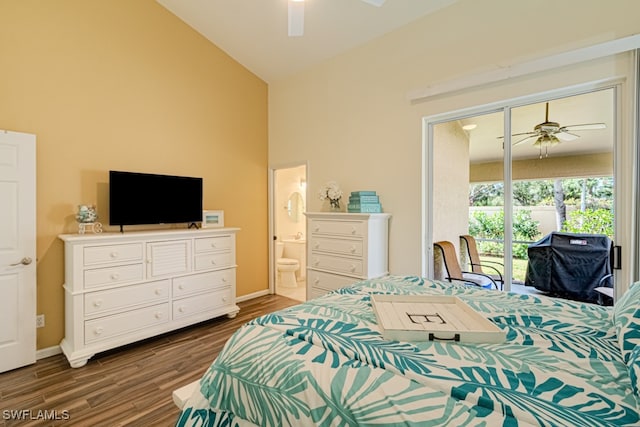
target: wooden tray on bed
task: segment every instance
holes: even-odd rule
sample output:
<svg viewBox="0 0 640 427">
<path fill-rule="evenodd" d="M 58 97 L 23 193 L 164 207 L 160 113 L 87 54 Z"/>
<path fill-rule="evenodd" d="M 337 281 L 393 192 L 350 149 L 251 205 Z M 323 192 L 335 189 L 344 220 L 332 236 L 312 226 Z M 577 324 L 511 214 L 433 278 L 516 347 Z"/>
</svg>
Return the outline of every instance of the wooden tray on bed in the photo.
<svg viewBox="0 0 640 427">
<path fill-rule="evenodd" d="M 385 339 L 403 341 L 445 341 L 471 343 L 500 343 L 505 341 L 506 333 L 457 297 L 453 296 L 395 295 L 385 295 L 371 294 L 372 305 Z"/>
</svg>

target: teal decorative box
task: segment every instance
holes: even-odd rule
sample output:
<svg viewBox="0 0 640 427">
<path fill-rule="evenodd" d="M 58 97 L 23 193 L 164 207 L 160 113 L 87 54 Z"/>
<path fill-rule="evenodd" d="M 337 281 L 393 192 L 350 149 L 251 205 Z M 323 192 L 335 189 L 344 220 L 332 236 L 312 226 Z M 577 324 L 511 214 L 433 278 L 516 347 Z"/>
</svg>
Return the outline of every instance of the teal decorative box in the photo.
<svg viewBox="0 0 640 427">
<path fill-rule="evenodd" d="M 376 195 L 376 191 L 353 191 L 352 193 L 351 191 L 351 196 L 355 196 L 372 195 Z"/>
<path fill-rule="evenodd" d="M 351 195 L 349 198 L 349 203 L 358 204 L 375 203 L 379 203 L 379 196 L 375 195 L 365 195 L 357 196 Z"/>
<path fill-rule="evenodd" d="M 356 204 L 348 203 L 348 212 L 355 213 L 382 213 L 382 207 L 380 203 Z"/>
</svg>

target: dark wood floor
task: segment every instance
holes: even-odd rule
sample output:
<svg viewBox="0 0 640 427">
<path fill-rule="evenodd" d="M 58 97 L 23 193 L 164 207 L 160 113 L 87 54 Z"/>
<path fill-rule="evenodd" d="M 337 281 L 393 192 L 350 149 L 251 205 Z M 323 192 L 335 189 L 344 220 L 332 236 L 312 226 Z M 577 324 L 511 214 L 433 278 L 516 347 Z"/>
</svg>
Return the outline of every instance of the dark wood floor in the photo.
<svg viewBox="0 0 640 427">
<path fill-rule="evenodd" d="M 84 367 L 72 369 L 63 355 L 58 355 L 37 361 L 34 365 L 0 374 L 0 426 L 120 426 L 124 425 L 157 426 L 173 426 L 180 412 L 172 401 L 172 391 L 201 377 L 232 333 L 249 320 L 266 313 L 300 303 L 282 296 L 269 295 L 237 304 L 241 310 L 234 320 L 225 316 L 165 335 L 94 356 Z M 17 411 L 25 411 L 28 420 L 7 419 Z M 45 417 L 57 416 L 63 418 L 68 415 L 68 420 L 44 421 Z"/>
</svg>

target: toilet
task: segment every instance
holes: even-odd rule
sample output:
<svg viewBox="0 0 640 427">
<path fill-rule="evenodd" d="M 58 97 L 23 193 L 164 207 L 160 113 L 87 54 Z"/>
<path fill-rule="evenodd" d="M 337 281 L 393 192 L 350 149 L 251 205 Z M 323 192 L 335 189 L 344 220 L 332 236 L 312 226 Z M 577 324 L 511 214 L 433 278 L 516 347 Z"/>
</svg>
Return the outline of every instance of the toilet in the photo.
<svg viewBox="0 0 640 427">
<path fill-rule="evenodd" d="M 276 255 L 277 259 L 276 263 L 277 273 L 277 285 L 288 288 L 293 288 L 297 287 L 296 274 L 300 266 L 298 260 L 289 258 L 283 258 L 284 248 L 284 242 L 276 241 Z"/>
</svg>

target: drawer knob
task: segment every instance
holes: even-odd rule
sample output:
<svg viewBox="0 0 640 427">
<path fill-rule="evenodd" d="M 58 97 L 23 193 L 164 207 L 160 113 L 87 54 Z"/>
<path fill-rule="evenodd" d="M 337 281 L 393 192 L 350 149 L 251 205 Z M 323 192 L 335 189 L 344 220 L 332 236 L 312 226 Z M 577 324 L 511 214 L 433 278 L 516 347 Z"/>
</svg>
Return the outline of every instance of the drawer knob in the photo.
<svg viewBox="0 0 640 427">
<path fill-rule="evenodd" d="M 319 242 L 315 242 L 314 247 L 316 249 L 320 248 L 320 244 Z"/>
<path fill-rule="evenodd" d="M 119 274 L 115 273 L 111 274 L 111 279 L 114 280 L 118 280 L 120 278 Z"/>
<path fill-rule="evenodd" d="M 179 290 L 184 290 L 184 286 L 183 284 L 179 284 L 178 287 Z"/>
<path fill-rule="evenodd" d="M 163 317 L 163 313 L 161 312 L 156 312 L 155 314 L 155 318 L 157 319 L 161 319 Z"/>
<path fill-rule="evenodd" d="M 314 227 L 314 231 L 316 232 L 320 231 L 320 227 L 321 226 L 317 225 Z"/>
<path fill-rule="evenodd" d="M 93 303 L 94 307 L 98 308 L 101 307 L 102 303 L 102 300 L 95 300 Z"/>
<path fill-rule="evenodd" d="M 216 248 L 216 244 L 215 243 L 211 243 L 211 248 Z"/>
<path fill-rule="evenodd" d="M 228 299 L 226 296 L 222 298 L 222 301 L 226 303 L 228 300 Z"/>
<path fill-rule="evenodd" d="M 350 267 L 350 271 L 353 272 L 356 270 L 355 264 L 354 266 L 353 263 Z"/>
<path fill-rule="evenodd" d="M 178 309 L 178 310 L 180 313 L 184 313 L 185 312 L 185 308 L 184 306 L 180 306 Z"/>
<path fill-rule="evenodd" d="M 320 261 L 316 259 L 316 260 L 313 261 L 313 265 L 316 266 L 318 266 L 320 263 Z"/>
<path fill-rule="evenodd" d="M 94 334 L 97 335 L 99 335 L 103 333 L 104 331 L 105 330 L 101 327 L 96 327 L 94 330 Z"/>
<path fill-rule="evenodd" d="M 155 288 L 155 294 L 159 296 L 162 294 L 162 290 L 161 288 L 157 288 L 156 290 Z"/>
<path fill-rule="evenodd" d="M 351 253 L 355 253 L 356 251 L 356 247 L 352 245 L 350 249 Z"/>
<path fill-rule="evenodd" d="M 118 252 L 116 251 L 114 251 L 110 253 L 111 258 L 117 258 L 118 256 Z"/>
<path fill-rule="evenodd" d="M 354 226 L 352 226 L 352 230 L 351 233 L 354 234 L 356 233 L 356 227 Z"/>
<path fill-rule="evenodd" d="M 213 259 L 210 261 L 212 265 L 216 265 L 215 259 L 214 261 Z"/>
<path fill-rule="evenodd" d="M 221 282 L 226 283 L 227 281 L 226 277 L 222 277 L 221 280 Z"/>
<path fill-rule="evenodd" d="M 315 278 L 314 283 L 315 285 L 316 283 L 316 285 L 320 283 L 320 279 L 319 278 Z"/>
</svg>

